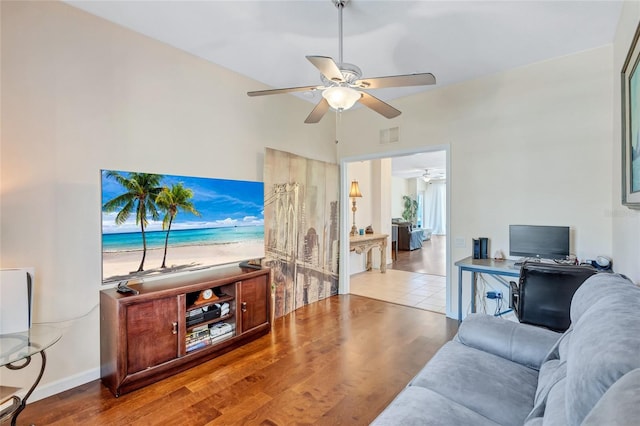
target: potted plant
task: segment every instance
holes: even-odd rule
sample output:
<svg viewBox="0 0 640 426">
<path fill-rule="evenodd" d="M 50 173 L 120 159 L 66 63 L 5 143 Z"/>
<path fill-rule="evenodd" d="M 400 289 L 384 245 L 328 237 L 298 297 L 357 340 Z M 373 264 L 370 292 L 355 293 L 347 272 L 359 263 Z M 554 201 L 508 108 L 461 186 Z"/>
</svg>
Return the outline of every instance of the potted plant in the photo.
<svg viewBox="0 0 640 426">
<path fill-rule="evenodd" d="M 403 196 L 404 210 L 402 214 L 403 219 L 414 224 L 417 215 L 418 203 L 416 200 L 406 195 Z"/>
</svg>

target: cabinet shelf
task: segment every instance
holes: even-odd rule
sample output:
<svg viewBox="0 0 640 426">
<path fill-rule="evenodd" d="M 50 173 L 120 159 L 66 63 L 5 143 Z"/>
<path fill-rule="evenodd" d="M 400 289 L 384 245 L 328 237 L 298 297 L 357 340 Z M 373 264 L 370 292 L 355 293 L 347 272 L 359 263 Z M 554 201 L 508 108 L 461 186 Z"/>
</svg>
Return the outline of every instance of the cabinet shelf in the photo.
<svg viewBox="0 0 640 426">
<path fill-rule="evenodd" d="M 200 322 L 196 324 L 191 325 L 186 328 L 187 333 L 198 327 L 200 327 L 204 325 L 209 325 L 224 321 L 229 319 L 233 317 L 235 313 L 230 313 L 230 314 L 220 317 Z"/>
<path fill-rule="evenodd" d="M 236 348 L 269 333 L 271 308 L 270 269 L 252 270 L 235 266 L 222 268 L 187 276 L 171 277 L 137 285 L 138 295 L 120 294 L 114 289 L 100 291 L 100 338 L 101 374 L 102 382 L 116 397 L 185 370 Z M 188 313 L 198 309 L 229 302 L 229 313 L 220 317 L 207 319 L 187 326 Z M 203 347 L 187 347 L 187 338 L 195 328 L 204 326 L 202 332 L 203 337 L 210 333 L 212 326 L 224 322 L 231 326 L 231 332 L 210 336 Z M 186 303 L 203 290 L 219 288 L 225 295 L 197 305 Z"/>
<path fill-rule="evenodd" d="M 197 309 L 205 307 L 208 307 L 217 304 L 221 304 L 227 302 L 233 301 L 235 297 L 227 295 L 218 298 L 214 300 L 208 301 L 205 303 L 189 305 L 186 309 L 187 312 Z"/>
</svg>

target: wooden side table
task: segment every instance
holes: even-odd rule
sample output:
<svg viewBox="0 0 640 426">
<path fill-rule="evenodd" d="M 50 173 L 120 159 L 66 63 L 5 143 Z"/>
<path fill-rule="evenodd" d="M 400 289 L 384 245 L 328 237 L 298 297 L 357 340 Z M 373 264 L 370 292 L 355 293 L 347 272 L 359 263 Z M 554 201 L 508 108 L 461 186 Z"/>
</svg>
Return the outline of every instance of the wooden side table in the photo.
<svg viewBox="0 0 640 426">
<path fill-rule="evenodd" d="M 371 250 L 376 247 L 380 249 L 381 259 L 380 270 L 381 274 L 386 272 L 386 251 L 388 236 L 387 234 L 366 234 L 364 235 L 360 235 L 350 236 L 350 251 L 354 251 L 359 254 L 366 253 L 366 270 L 368 271 L 372 269 L 372 259 Z"/>
</svg>

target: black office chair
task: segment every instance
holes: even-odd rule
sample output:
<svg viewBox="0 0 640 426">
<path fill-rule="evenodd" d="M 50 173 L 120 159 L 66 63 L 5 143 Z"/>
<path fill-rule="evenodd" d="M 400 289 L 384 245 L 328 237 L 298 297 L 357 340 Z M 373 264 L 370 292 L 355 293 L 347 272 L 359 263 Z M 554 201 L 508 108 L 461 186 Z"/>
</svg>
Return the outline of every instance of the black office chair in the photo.
<svg viewBox="0 0 640 426">
<path fill-rule="evenodd" d="M 581 265 L 551 264 L 536 262 L 524 262 L 521 268 L 518 283 L 510 282 L 511 295 L 510 304 L 520 322 L 545 327 L 555 331 L 564 332 L 570 325 L 570 308 L 571 300 L 575 292 L 584 281 L 592 275 L 598 272 L 591 266 Z"/>
</svg>

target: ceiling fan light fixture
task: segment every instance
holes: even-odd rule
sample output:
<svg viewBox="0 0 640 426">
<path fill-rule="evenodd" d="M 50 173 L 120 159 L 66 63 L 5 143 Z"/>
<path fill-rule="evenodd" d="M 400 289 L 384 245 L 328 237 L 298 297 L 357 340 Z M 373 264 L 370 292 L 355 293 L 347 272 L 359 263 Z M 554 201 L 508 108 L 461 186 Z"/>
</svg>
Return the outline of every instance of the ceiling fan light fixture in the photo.
<svg viewBox="0 0 640 426">
<path fill-rule="evenodd" d="M 344 86 L 336 86 L 327 88 L 323 91 L 322 95 L 327 101 L 331 107 L 338 111 L 342 111 L 350 109 L 362 96 L 360 92 L 352 88 Z"/>
</svg>

